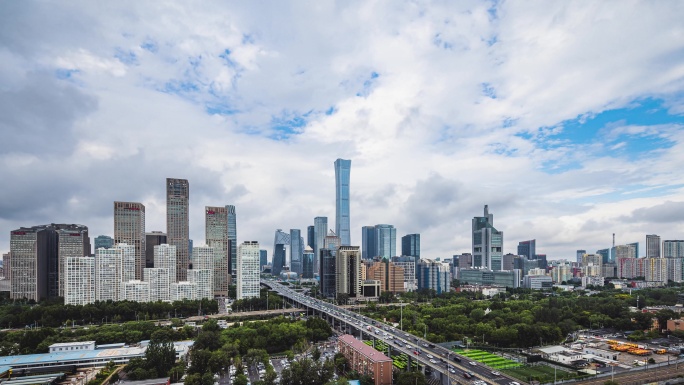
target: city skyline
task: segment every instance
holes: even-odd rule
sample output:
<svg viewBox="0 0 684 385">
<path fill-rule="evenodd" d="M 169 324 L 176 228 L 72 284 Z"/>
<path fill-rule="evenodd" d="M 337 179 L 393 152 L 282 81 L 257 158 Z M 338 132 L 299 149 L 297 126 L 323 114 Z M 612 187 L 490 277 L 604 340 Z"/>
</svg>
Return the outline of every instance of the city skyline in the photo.
<svg viewBox="0 0 684 385">
<path fill-rule="evenodd" d="M 397 236 L 420 233 L 422 258 L 444 258 L 471 250 L 471 221 L 487 203 L 496 216 L 496 228 L 506 234 L 503 253 L 514 252 L 519 241 L 537 239 L 537 249 L 552 259 L 574 259 L 577 248 L 593 252 L 611 247 L 613 232 L 618 245 L 639 242 L 645 251 L 647 233 L 668 240 L 684 239 L 684 179 L 679 171 L 684 164 L 683 42 L 678 38 L 684 4 L 640 2 L 622 8 L 610 3 L 547 2 L 542 5 L 486 1 L 469 5 L 429 3 L 400 7 L 377 2 L 312 6 L 272 3 L 265 14 L 249 5 L 229 4 L 166 8 L 140 4 L 51 4 L 32 2 L 0 3 L 4 62 L 0 70 L 0 131 L 3 135 L 0 152 L 0 253 L 8 252 L 10 230 L 50 223 L 77 223 L 88 226 L 91 240 L 100 235 L 114 236 L 112 202 L 138 202 L 145 206 L 145 231 L 167 231 L 164 178 L 185 178 L 193 185 L 189 200 L 189 236 L 198 247 L 204 242 L 204 207 L 230 203 L 237 210 L 238 243 L 255 240 L 270 246 L 275 228 L 306 230 L 317 216 L 328 218 L 328 229 L 335 229 L 335 158 L 352 160 L 350 207 L 350 244 L 360 246 L 362 225 L 384 223 L 395 225 Z"/>
</svg>

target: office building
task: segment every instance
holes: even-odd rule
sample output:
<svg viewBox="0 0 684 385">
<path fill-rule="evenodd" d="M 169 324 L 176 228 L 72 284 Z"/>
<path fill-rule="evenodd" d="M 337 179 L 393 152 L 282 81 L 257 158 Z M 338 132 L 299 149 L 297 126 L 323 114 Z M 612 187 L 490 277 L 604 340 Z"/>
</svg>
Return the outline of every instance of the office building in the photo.
<svg viewBox="0 0 684 385">
<path fill-rule="evenodd" d="M 351 160 L 337 159 L 334 163 L 336 187 L 336 228 L 335 233 L 341 238 L 341 245 L 348 246 L 351 244 L 350 235 L 350 176 Z"/>
<path fill-rule="evenodd" d="M 510 271 L 494 271 L 483 269 L 459 269 L 459 279 L 462 285 L 466 284 L 488 286 L 500 286 L 514 288 L 520 287 L 522 276 L 521 271 L 517 269 Z"/>
<path fill-rule="evenodd" d="M 404 292 L 411 292 L 417 290 L 417 272 L 418 257 L 412 256 L 396 256 L 392 258 L 392 263 L 397 266 L 403 269 L 404 275 L 403 279 L 404 283 Z"/>
<path fill-rule="evenodd" d="M 166 269 L 169 273 L 169 284 L 177 282 L 176 280 L 178 276 L 176 270 L 177 266 L 176 255 L 176 246 L 171 245 L 167 244 L 162 244 L 154 247 L 154 264 L 155 268 L 161 268 Z"/>
<path fill-rule="evenodd" d="M 409 234 L 401 237 L 402 245 L 402 250 L 401 255 L 418 257 L 416 258 L 420 259 L 420 234 Z"/>
<path fill-rule="evenodd" d="M 584 254 L 582 258 L 582 267 L 591 266 L 595 266 L 600 267 L 602 264 L 602 256 L 598 254 Z"/>
<path fill-rule="evenodd" d="M 370 260 L 377 256 L 376 235 L 376 226 L 362 226 L 362 243 L 361 247 L 363 260 Z"/>
<path fill-rule="evenodd" d="M 237 272 L 237 300 L 254 297 L 257 298 L 260 296 L 260 280 L 259 261 L 260 255 L 258 242 L 254 241 L 246 241 L 241 244 L 238 249 Z"/>
<path fill-rule="evenodd" d="M 237 251 L 238 245 L 237 236 L 236 213 L 236 209 L 234 205 L 228 205 L 226 206 L 228 218 L 228 238 L 230 242 L 229 246 L 230 254 L 230 273 L 233 278 L 237 277 L 236 276 L 237 256 Z"/>
<path fill-rule="evenodd" d="M 523 287 L 526 288 L 538 290 L 549 289 L 549 290 L 553 288 L 553 283 L 551 277 L 546 275 L 528 275 L 523 278 Z"/>
<path fill-rule="evenodd" d="M 335 257 L 337 252 L 336 248 L 332 249 L 324 248 L 320 250 L 320 267 L 319 271 L 320 281 L 320 290 L 322 295 L 327 298 L 336 298 L 336 259 Z"/>
<path fill-rule="evenodd" d="M 606 263 L 601 265 L 601 277 L 610 278 L 616 278 L 618 277 L 617 272 L 617 264 L 613 263 Z"/>
<path fill-rule="evenodd" d="M 660 236 L 656 235 L 646 235 L 646 253 L 645 258 L 661 258 L 661 241 Z"/>
<path fill-rule="evenodd" d="M 311 225 L 307 227 L 307 239 L 305 245 L 305 246 L 309 246 L 313 249 L 313 248 L 315 244 L 315 226 Z"/>
<path fill-rule="evenodd" d="M 519 242 L 517 249 L 517 253 L 519 256 L 523 256 L 529 259 L 535 259 L 536 251 L 536 240 L 536 239 Z"/>
<path fill-rule="evenodd" d="M 11 254 L 12 253 L 8 252 L 2 255 L 3 263 L 3 272 L 5 280 L 11 282 L 11 268 L 10 270 L 11 262 Z"/>
<path fill-rule="evenodd" d="M 177 283 L 170 283 L 170 293 L 171 301 L 193 300 L 197 299 L 197 284 L 193 282 L 186 281 L 182 281 Z"/>
<path fill-rule="evenodd" d="M 301 235 L 301 231 L 298 229 L 290 229 L 290 271 L 296 273 L 301 277 L 302 271 L 302 256 L 304 247 Z"/>
<path fill-rule="evenodd" d="M 618 245 L 611 248 L 611 261 L 618 260 L 624 258 L 638 258 L 636 251 L 637 249 L 632 246 L 628 245 Z"/>
<path fill-rule="evenodd" d="M 502 256 L 502 270 L 512 270 L 516 268 L 516 260 L 520 260 L 521 256 L 516 255 L 509 253 Z M 466 266 L 463 268 L 468 268 L 472 266 L 470 266 Z M 459 266 L 460 264 L 460 259 L 459 261 Z"/>
<path fill-rule="evenodd" d="M 340 294 L 345 294 L 352 298 L 361 297 L 361 258 L 360 247 L 356 246 L 340 246 L 337 251 L 336 260 L 336 294 L 339 298 Z"/>
<path fill-rule="evenodd" d="M 122 282 L 122 289 L 121 300 L 125 300 L 135 302 L 149 302 L 150 298 L 150 287 L 149 283 L 138 280 L 131 280 L 133 281 Z"/>
<path fill-rule="evenodd" d="M 65 257 L 64 262 L 65 269 L 64 274 L 63 286 L 64 294 L 64 305 L 84 305 L 95 302 L 95 286 L 94 257 L 80 257 Z"/>
<path fill-rule="evenodd" d="M 146 243 L 145 246 L 145 267 L 150 268 L 154 267 L 154 247 L 163 244 L 168 244 L 166 234 L 160 231 L 153 231 L 145 234 Z"/>
<path fill-rule="evenodd" d="M 610 263 L 615 261 L 611 261 L 611 249 L 600 249 L 602 250 L 597 250 L 595 254 L 598 254 L 602 256 L 602 263 Z M 581 264 L 581 259 L 582 255 L 577 257 L 579 258 L 577 262 Z M 582 250 L 578 250 L 578 252 L 580 251 Z"/>
<path fill-rule="evenodd" d="M 275 233 L 274 246 L 272 266 L 272 275 L 278 276 L 283 270 L 286 265 L 286 250 L 285 246 L 290 244 L 290 234 L 283 232 L 282 229 L 277 229 Z"/>
<path fill-rule="evenodd" d="M 662 243 L 662 253 L 663 257 L 668 258 L 680 258 L 684 257 L 684 240 L 664 240 Z"/>
<path fill-rule="evenodd" d="M 146 238 L 145 227 L 145 207 L 143 204 L 134 202 L 114 202 L 114 244 L 124 243 L 135 247 L 135 277 L 140 281 L 143 277 L 143 269 L 145 266 Z"/>
<path fill-rule="evenodd" d="M 119 301 L 121 293 L 121 283 L 123 280 L 123 255 L 124 249 L 111 247 L 107 249 L 103 248 L 96 248 L 94 262 L 95 275 L 94 279 L 95 285 L 95 301 Z"/>
<path fill-rule="evenodd" d="M 260 272 L 268 263 L 267 250 L 260 249 Z"/>
<path fill-rule="evenodd" d="M 448 293 L 451 282 L 451 275 L 449 265 L 441 262 L 429 259 L 421 259 L 418 263 L 417 281 L 419 290 L 425 289 L 434 290 L 437 294 Z"/>
<path fill-rule="evenodd" d="M 302 269 L 302 278 L 309 279 L 314 278 L 314 251 L 308 244 L 305 249 L 303 254 Z"/>
<path fill-rule="evenodd" d="M 363 375 L 369 375 L 373 380 L 375 385 L 392 385 L 392 370 L 393 361 L 382 353 L 356 339 L 351 335 L 343 335 L 338 338 L 338 350 L 346 359 L 351 370 Z"/>
<path fill-rule="evenodd" d="M 166 301 L 170 300 L 170 277 L 169 270 L 165 268 L 144 268 L 144 280 L 149 286 L 149 301 L 153 302 L 160 301 Z"/>
<path fill-rule="evenodd" d="M 213 288 L 213 271 L 209 269 L 193 269 L 188 269 L 188 282 L 194 283 L 196 286 L 196 292 L 195 299 L 199 300 L 204 299 L 214 299 Z"/>
<path fill-rule="evenodd" d="M 314 274 L 319 274 L 320 261 L 319 260 L 320 256 L 320 252 L 325 246 L 325 239 L 328 229 L 328 217 L 314 217 L 314 243 L 312 247 L 314 251 Z"/>
<path fill-rule="evenodd" d="M 228 207 L 205 207 L 205 222 L 206 244 L 214 250 L 214 295 L 224 297 L 228 295 L 228 287 L 231 283 L 230 264 L 230 248 L 232 245 L 228 235 Z M 195 268 L 195 262 L 193 259 L 193 268 Z"/>
<path fill-rule="evenodd" d="M 174 282 L 186 281 L 190 261 L 189 217 L 189 183 L 187 179 L 166 178 L 166 206 L 167 240 L 168 244 L 176 247 L 176 278 Z"/>
<path fill-rule="evenodd" d="M 582 262 L 582 256 L 585 254 L 587 254 L 586 250 L 577 250 L 576 253 L 576 262 L 579 264 L 583 263 Z M 598 252 L 597 253 L 598 255 Z"/>
<path fill-rule="evenodd" d="M 472 221 L 472 245 L 473 267 L 485 267 L 491 270 L 501 270 L 503 243 L 503 232 L 495 229 L 493 222 L 493 214 L 489 213 L 487 205 L 484 205 L 484 217 L 474 217 Z"/>
<path fill-rule="evenodd" d="M 369 280 L 376 280 L 380 282 L 380 291 L 388 291 L 396 294 L 397 293 L 404 292 L 404 272 L 403 268 L 385 259 L 383 261 L 375 262 L 368 267 L 365 278 Z"/>
<path fill-rule="evenodd" d="M 472 254 L 468 253 L 464 253 L 458 256 L 458 268 L 461 269 L 465 269 L 472 268 L 473 266 L 473 258 Z"/>
<path fill-rule="evenodd" d="M 104 235 L 98 235 L 94 240 L 94 247 L 95 249 L 102 248 L 109 249 L 107 248 L 112 248 L 114 244 L 114 240 L 112 237 Z"/>
<path fill-rule="evenodd" d="M 381 285 L 380 281 L 371 279 L 363 279 L 361 282 L 361 295 L 364 301 L 375 301 L 379 300 L 379 297 L 381 293 Z"/>
<path fill-rule="evenodd" d="M 57 248 L 59 265 L 58 270 L 59 287 L 58 288 L 59 296 L 64 298 L 64 283 L 66 267 L 65 265 L 67 257 L 89 257 L 91 253 L 90 246 L 90 242 L 88 234 L 88 227 L 80 225 L 53 225 L 57 235 Z"/>
<path fill-rule="evenodd" d="M 376 252 L 374 257 L 385 258 L 390 258 L 396 255 L 396 230 L 393 225 L 383 224 L 379 224 L 375 226 L 376 242 L 375 241 L 376 248 Z"/>
</svg>

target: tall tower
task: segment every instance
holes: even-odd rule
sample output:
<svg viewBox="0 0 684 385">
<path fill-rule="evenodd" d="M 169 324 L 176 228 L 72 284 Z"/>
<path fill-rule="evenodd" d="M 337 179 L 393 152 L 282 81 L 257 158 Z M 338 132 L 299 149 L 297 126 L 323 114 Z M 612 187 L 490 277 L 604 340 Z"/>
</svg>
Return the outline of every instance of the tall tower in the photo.
<svg viewBox="0 0 684 385">
<path fill-rule="evenodd" d="M 302 262 L 303 246 L 301 240 L 301 231 L 298 229 L 290 229 L 290 271 L 294 272 L 301 276 L 302 272 Z"/>
<path fill-rule="evenodd" d="M 258 298 L 260 295 L 260 286 L 259 267 L 260 255 L 258 242 L 254 241 L 247 241 L 240 244 L 237 262 L 237 299 L 252 298 Z"/>
<path fill-rule="evenodd" d="M 231 244 L 228 237 L 228 211 L 227 207 L 205 207 L 205 221 L 206 245 L 214 249 L 214 276 L 213 280 L 214 288 L 214 295 L 224 297 L 228 295 L 228 287 L 231 281 L 230 270 L 230 248 Z M 193 260 L 193 268 L 195 268 L 196 261 Z"/>
<path fill-rule="evenodd" d="M 401 255 L 406 256 L 414 256 L 420 259 L 420 234 L 409 234 L 402 237 L 402 250 Z"/>
<path fill-rule="evenodd" d="M 320 250 L 324 248 L 325 239 L 328 229 L 328 217 L 314 217 L 314 243 L 315 244 L 311 245 L 314 252 L 314 273 L 319 273 L 320 265 Z"/>
<path fill-rule="evenodd" d="M 390 258 L 396 255 L 396 229 L 393 225 L 383 224 L 379 224 L 375 226 L 377 256 L 383 258 Z"/>
<path fill-rule="evenodd" d="M 64 297 L 66 270 L 66 259 L 69 257 L 86 257 L 90 256 L 90 244 L 87 227 L 80 225 L 52 225 L 56 228 L 57 238 L 59 266 L 59 296 Z"/>
<path fill-rule="evenodd" d="M 484 205 L 484 217 L 474 217 L 472 221 L 472 245 L 473 267 L 485 267 L 491 270 L 501 270 L 502 266 L 503 248 L 503 232 L 496 230 L 493 226 L 493 214 L 489 213 L 487 205 Z"/>
<path fill-rule="evenodd" d="M 143 279 L 143 270 L 145 266 L 146 244 L 145 221 L 145 207 L 142 203 L 132 202 L 114 202 L 114 244 L 124 243 L 135 247 L 135 279 L 139 280 Z"/>
<path fill-rule="evenodd" d="M 646 235 L 646 258 L 661 258 L 661 249 L 660 236 L 656 235 Z"/>
<path fill-rule="evenodd" d="M 228 229 L 229 251 L 230 251 L 229 256 L 229 272 L 234 279 L 236 277 L 237 261 L 237 250 L 238 246 L 237 239 L 236 214 L 236 209 L 234 205 L 225 205 L 228 217 L 227 222 Z"/>
<path fill-rule="evenodd" d="M 336 186 L 336 233 L 340 238 L 343 246 L 348 246 L 351 244 L 350 239 L 350 176 L 351 160 L 338 159 L 334 162 Z"/>
<path fill-rule="evenodd" d="M 189 185 L 188 180 L 182 179 L 166 178 L 166 185 L 167 211 L 167 238 L 168 244 L 176 246 L 176 261 L 177 265 L 176 270 L 176 281 L 186 281 L 189 264 Z"/>
<path fill-rule="evenodd" d="M 367 260 L 371 259 L 377 256 L 376 235 L 376 226 L 362 226 L 362 245 L 361 249 L 362 253 L 362 259 Z"/>
</svg>

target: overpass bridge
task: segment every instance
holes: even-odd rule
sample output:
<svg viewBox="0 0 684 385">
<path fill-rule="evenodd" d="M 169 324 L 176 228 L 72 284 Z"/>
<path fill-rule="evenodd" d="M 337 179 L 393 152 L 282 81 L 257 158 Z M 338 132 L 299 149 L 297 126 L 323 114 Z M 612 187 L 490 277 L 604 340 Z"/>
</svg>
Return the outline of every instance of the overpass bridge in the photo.
<svg viewBox="0 0 684 385">
<path fill-rule="evenodd" d="M 459 355 L 448 349 L 380 322 L 351 311 L 347 308 L 334 305 L 299 293 L 276 281 L 262 279 L 261 284 L 276 292 L 284 298 L 291 306 L 302 309 L 306 309 L 307 313 L 316 315 L 328 321 L 334 328 L 353 335 L 362 340 L 383 341 L 389 348 L 388 356 L 404 353 L 409 356 L 409 366 L 413 360 L 423 366 L 424 370 L 428 370 L 436 374 L 442 384 L 447 385 L 468 383 L 463 373 L 473 374 L 471 380 L 483 380 L 492 385 L 508 385 L 519 380 L 498 372 L 481 363 L 473 361 L 464 356 Z"/>
</svg>

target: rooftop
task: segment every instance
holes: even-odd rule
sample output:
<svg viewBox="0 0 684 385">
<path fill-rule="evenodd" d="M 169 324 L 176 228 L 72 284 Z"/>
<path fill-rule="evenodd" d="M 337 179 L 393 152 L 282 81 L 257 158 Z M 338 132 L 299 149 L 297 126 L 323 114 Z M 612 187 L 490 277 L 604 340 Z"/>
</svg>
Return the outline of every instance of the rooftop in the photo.
<svg viewBox="0 0 684 385">
<path fill-rule="evenodd" d="M 375 362 L 392 361 L 389 357 L 371 347 L 356 339 L 351 335 L 343 335 L 338 338 L 352 347 L 363 355 Z"/>
<path fill-rule="evenodd" d="M 81 341 L 77 342 L 73 342 L 59 343 L 55 343 L 49 346 L 51 348 L 56 347 L 60 347 L 79 346 L 86 345 L 95 344 L 95 341 Z"/>
</svg>

